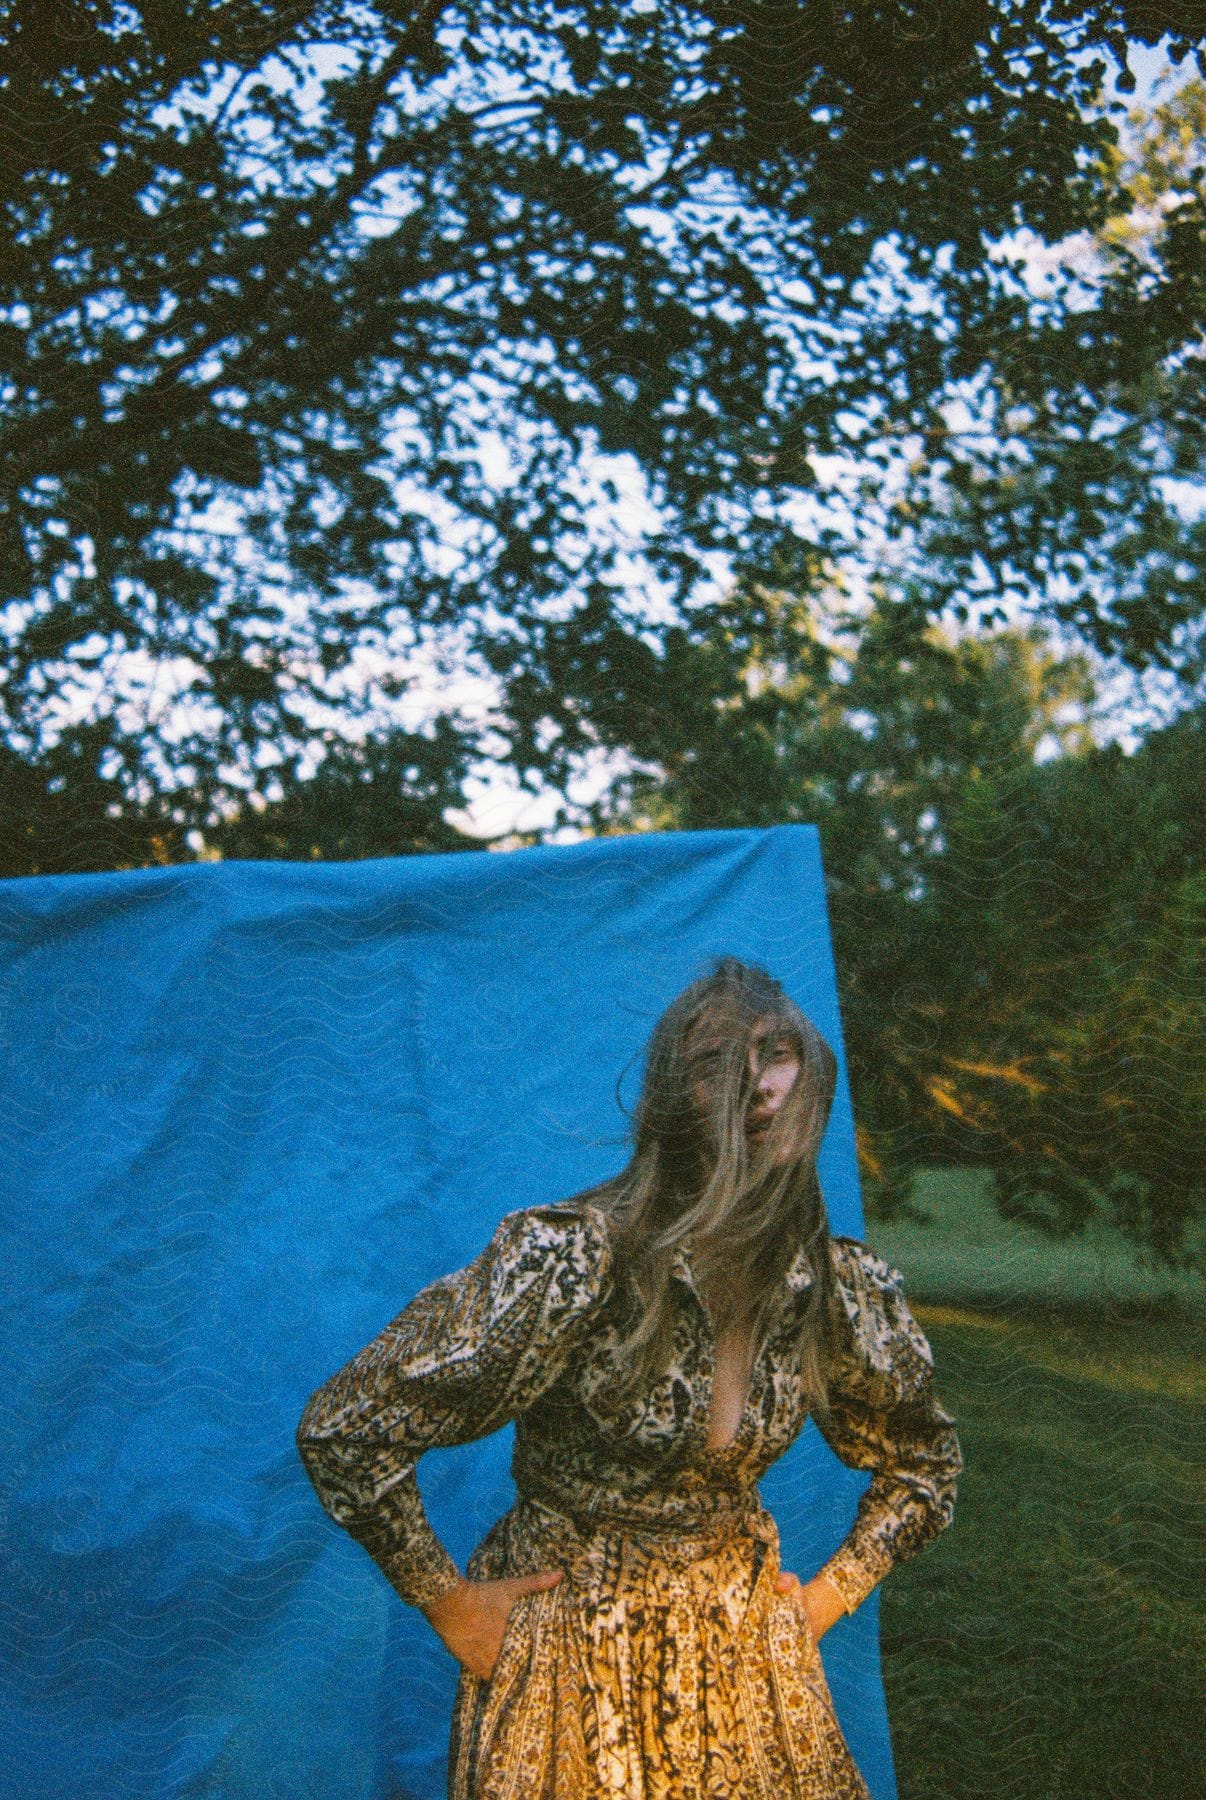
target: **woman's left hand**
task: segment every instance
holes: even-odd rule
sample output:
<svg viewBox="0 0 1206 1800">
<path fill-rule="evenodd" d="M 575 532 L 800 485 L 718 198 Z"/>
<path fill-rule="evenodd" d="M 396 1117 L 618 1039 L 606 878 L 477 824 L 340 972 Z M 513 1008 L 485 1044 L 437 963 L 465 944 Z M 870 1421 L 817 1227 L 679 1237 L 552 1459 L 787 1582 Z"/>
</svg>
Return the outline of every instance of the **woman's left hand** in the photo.
<svg viewBox="0 0 1206 1800">
<path fill-rule="evenodd" d="M 803 1583 L 797 1575 L 782 1569 L 775 1578 L 774 1586 L 779 1593 L 791 1595 L 805 1612 L 814 1642 L 819 1642 L 825 1631 L 846 1611 L 841 1598 L 833 1586 L 821 1575 L 814 1576 L 809 1582 Z"/>
</svg>

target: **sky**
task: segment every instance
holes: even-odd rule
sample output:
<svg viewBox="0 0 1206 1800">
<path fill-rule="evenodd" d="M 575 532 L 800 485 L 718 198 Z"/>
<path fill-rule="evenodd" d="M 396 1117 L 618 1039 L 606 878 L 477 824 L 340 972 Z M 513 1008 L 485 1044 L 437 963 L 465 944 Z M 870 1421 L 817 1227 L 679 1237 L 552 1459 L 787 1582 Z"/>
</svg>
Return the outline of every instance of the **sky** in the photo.
<svg viewBox="0 0 1206 1800">
<path fill-rule="evenodd" d="M 625 540 L 615 567 L 635 605 L 655 613 L 662 606 L 656 583 L 642 553 L 642 543 L 658 522 L 641 472 L 631 458 L 598 457 L 583 467 L 583 480 L 590 484 L 592 515 L 604 537 Z M 559 795 L 524 793 L 510 771 L 484 765 L 467 787 L 467 806 L 451 816 L 454 823 L 480 837 L 548 830 L 558 810 Z M 1131 749 L 1146 726 L 1170 716 L 1178 697 L 1176 683 L 1157 673 L 1143 677 L 1102 664 L 1101 683 L 1104 705 L 1094 728 L 1100 742 L 1114 737 Z M 412 729 L 424 718 L 454 706 L 468 717 L 489 718 L 494 696 L 493 682 L 463 661 L 453 674 L 431 653 L 411 653 L 414 687 L 400 711 L 399 722 Z M 857 509 L 858 464 L 852 456 L 817 459 L 817 471 L 826 490 L 826 507 L 868 561 L 873 561 L 877 550 Z M 188 668 L 132 657 L 123 671 L 131 680 L 130 710 L 160 717 L 165 734 L 170 730 L 175 689 L 186 690 L 190 677 Z M 1133 47 L 1128 61 L 1139 82 L 1131 103 L 1149 102 L 1170 67 L 1162 50 Z M 512 476 L 510 447 L 502 435 L 486 433 L 481 440 L 481 458 L 486 478 L 504 488 Z M 584 768 L 572 798 L 584 803 L 597 796 L 617 765 L 601 757 Z M 250 541 L 240 538 L 235 515 L 212 521 L 230 534 L 229 554 L 238 561 L 251 555 Z M 813 499 L 801 499 L 781 510 L 805 527 L 817 506 Z M 727 571 L 719 562 L 711 569 L 716 593 L 723 591 Z M 1036 246 L 1029 253 L 1037 280 L 1047 250 Z M 389 227 L 384 217 L 377 224 L 366 218 L 363 227 L 370 235 Z M 416 488 L 413 498 L 431 509 L 433 496 Z M 445 535 L 451 553 L 457 532 L 450 516 Z M 1010 609 L 1019 624 L 1029 616 L 1018 604 Z M 362 672 L 372 674 L 373 659 L 361 659 Z M 177 709 L 177 729 L 191 722 Z M 1069 648 L 1084 649 L 1079 640 L 1067 639 Z"/>
<path fill-rule="evenodd" d="M 1119 741 L 1127 752 L 1135 749 L 1148 729 L 1170 721 L 1184 703 L 1184 694 L 1174 677 L 1156 669 L 1141 674 L 1088 652 L 1082 640 L 1071 632 L 1061 634 L 1052 629 L 1052 636 L 1070 652 L 1087 653 L 1097 670 L 1100 708 L 1091 725 L 1097 743 Z M 550 833 L 559 805 L 559 795 L 525 793 L 509 769 L 485 770 L 467 786 L 468 805 L 448 817 L 462 829 L 481 837 L 541 831 L 556 841 L 572 841 L 584 835 L 573 827 Z M 1162 48 L 1131 45 L 1127 62 L 1138 83 L 1129 103 L 1148 107 L 1164 81 L 1185 79 L 1192 71 L 1188 62 L 1175 72 Z M 609 469 L 609 475 L 620 487 L 635 524 L 643 529 L 647 503 L 636 467 Z M 593 767 L 586 767 L 571 796 L 583 805 L 600 796 L 618 763 L 612 757 L 600 757 Z M 1032 616 L 1020 602 L 1006 601 L 1008 623 L 1025 624 Z M 467 678 L 462 691 L 470 704 L 488 704 L 488 694 Z M 1044 246 L 1031 254 L 1037 271 L 1052 253 Z M 840 489 L 841 469 L 829 471 Z"/>
</svg>

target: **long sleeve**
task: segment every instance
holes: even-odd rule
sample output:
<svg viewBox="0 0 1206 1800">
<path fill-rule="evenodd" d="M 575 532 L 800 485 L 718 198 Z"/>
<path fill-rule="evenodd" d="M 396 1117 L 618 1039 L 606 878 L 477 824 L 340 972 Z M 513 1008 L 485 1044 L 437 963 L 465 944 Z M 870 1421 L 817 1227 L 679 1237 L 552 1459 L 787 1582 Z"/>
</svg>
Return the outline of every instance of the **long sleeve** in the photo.
<svg viewBox="0 0 1206 1800">
<path fill-rule="evenodd" d="M 456 1585 L 460 1572 L 426 1518 L 416 1478 L 416 1460 L 426 1449 L 462 1444 L 486 1436 L 527 1409 L 556 1379 L 610 1291 L 611 1255 L 606 1223 L 592 1208 L 537 1207 L 511 1213 L 502 1220 L 489 1244 L 471 1264 L 428 1285 L 368 1344 L 309 1398 L 296 1431 L 297 1448 L 324 1509 L 368 1551 L 403 1599 L 422 1608 Z"/>
<path fill-rule="evenodd" d="M 930 1346 L 904 1300 L 901 1273 L 854 1238 L 832 1238 L 836 1285 L 833 1317 L 837 1349 L 830 1375 L 830 1419 L 817 1418 L 818 1427 L 838 1457 L 848 1466 L 872 1471 L 874 1477 L 861 1498 L 852 1530 L 822 1570 L 851 1613 L 894 1566 L 927 1546 L 953 1520 L 956 1482 L 964 1464 L 953 1417 L 941 1406 L 933 1390 L 933 1358 Z"/>
</svg>

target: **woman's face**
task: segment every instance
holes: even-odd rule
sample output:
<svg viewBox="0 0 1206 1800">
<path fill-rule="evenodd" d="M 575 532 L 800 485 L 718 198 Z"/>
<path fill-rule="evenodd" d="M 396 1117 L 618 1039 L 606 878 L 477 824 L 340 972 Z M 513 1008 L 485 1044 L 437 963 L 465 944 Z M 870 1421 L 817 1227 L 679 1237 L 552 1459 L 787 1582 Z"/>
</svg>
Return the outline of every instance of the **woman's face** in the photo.
<svg viewBox="0 0 1206 1800">
<path fill-rule="evenodd" d="M 774 1117 L 786 1100 L 800 1075 L 799 1049 L 794 1036 L 774 1020 L 761 1022 L 752 1033 L 748 1056 L 751 1084 L 751 1096 L 746 1115 L 746 1137 L 752 1142 L 766 1135 Z"/>
<path fill-rule="evenodd" d="M 764 1138 L 800 1075 L 800 1053 L 795 1034 L 776 1019 L 764 1019 L 752 1030 L 747 1051 L 748 1096 L 743 1120 L 747 1141 L 753 1144 Z M 706 1117 L 716 1107 L 716 1075 L 726 1059 L 717 1026 L 702 1032 L 689 1053 L 696 1070 L 690 1092 L 701 1115 Z"/>
</svg>

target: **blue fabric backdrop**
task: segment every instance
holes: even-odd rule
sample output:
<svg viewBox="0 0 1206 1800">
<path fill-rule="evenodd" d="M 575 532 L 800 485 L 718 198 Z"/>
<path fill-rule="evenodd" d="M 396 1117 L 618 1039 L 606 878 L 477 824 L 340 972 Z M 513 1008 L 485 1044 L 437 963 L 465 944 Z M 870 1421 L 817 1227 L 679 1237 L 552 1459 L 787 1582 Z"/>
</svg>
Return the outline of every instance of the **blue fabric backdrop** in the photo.
<svg viewBox="0 0 1206 1800">
<path fill-rule="evenodd" d="M 640 1052 L 658 1012 L 715 953 L 732 952 L 774 971 L 839 1053 L 841 1078 L 819 1168 L 834 1228 L 862 1235 L 852 1128 L 817 834 L 808 826 L 772 830 L 641 835 L 563 847 L 334 864 L 229 863 L 0 883 L 0 1033 L 4 1041 L 4 1333 L 0 1497 L 5 1792 L 82 1800 L 270 1800 L 439 1799 L 455 1667 L 421 1617 L 398 1600 L 366 1555 L 322 1513 L 294 1450 L 293 1430 L 307 1396 L 430 1279 L 472 1258 L 506 1210 L 563 1196 L 617 1168 L 625 1157 L 621 1107 L 635 1097 Z M 761 1487 L 781 1526 L 785 1566 L 809 1574 L 843 1536 L 867 1477 L 842 1468 L 811 1425 Z M 877 1640 L 878 1594 L 826 1635 L 822 1651 L 845 1731 L 877 1800 L 895 1800 Z M 426 1457 L 420 1475 L 433 1520 L 460 1561 L 509 1502 L 510 1429 L 481 1445 Z"/>
</svg>

